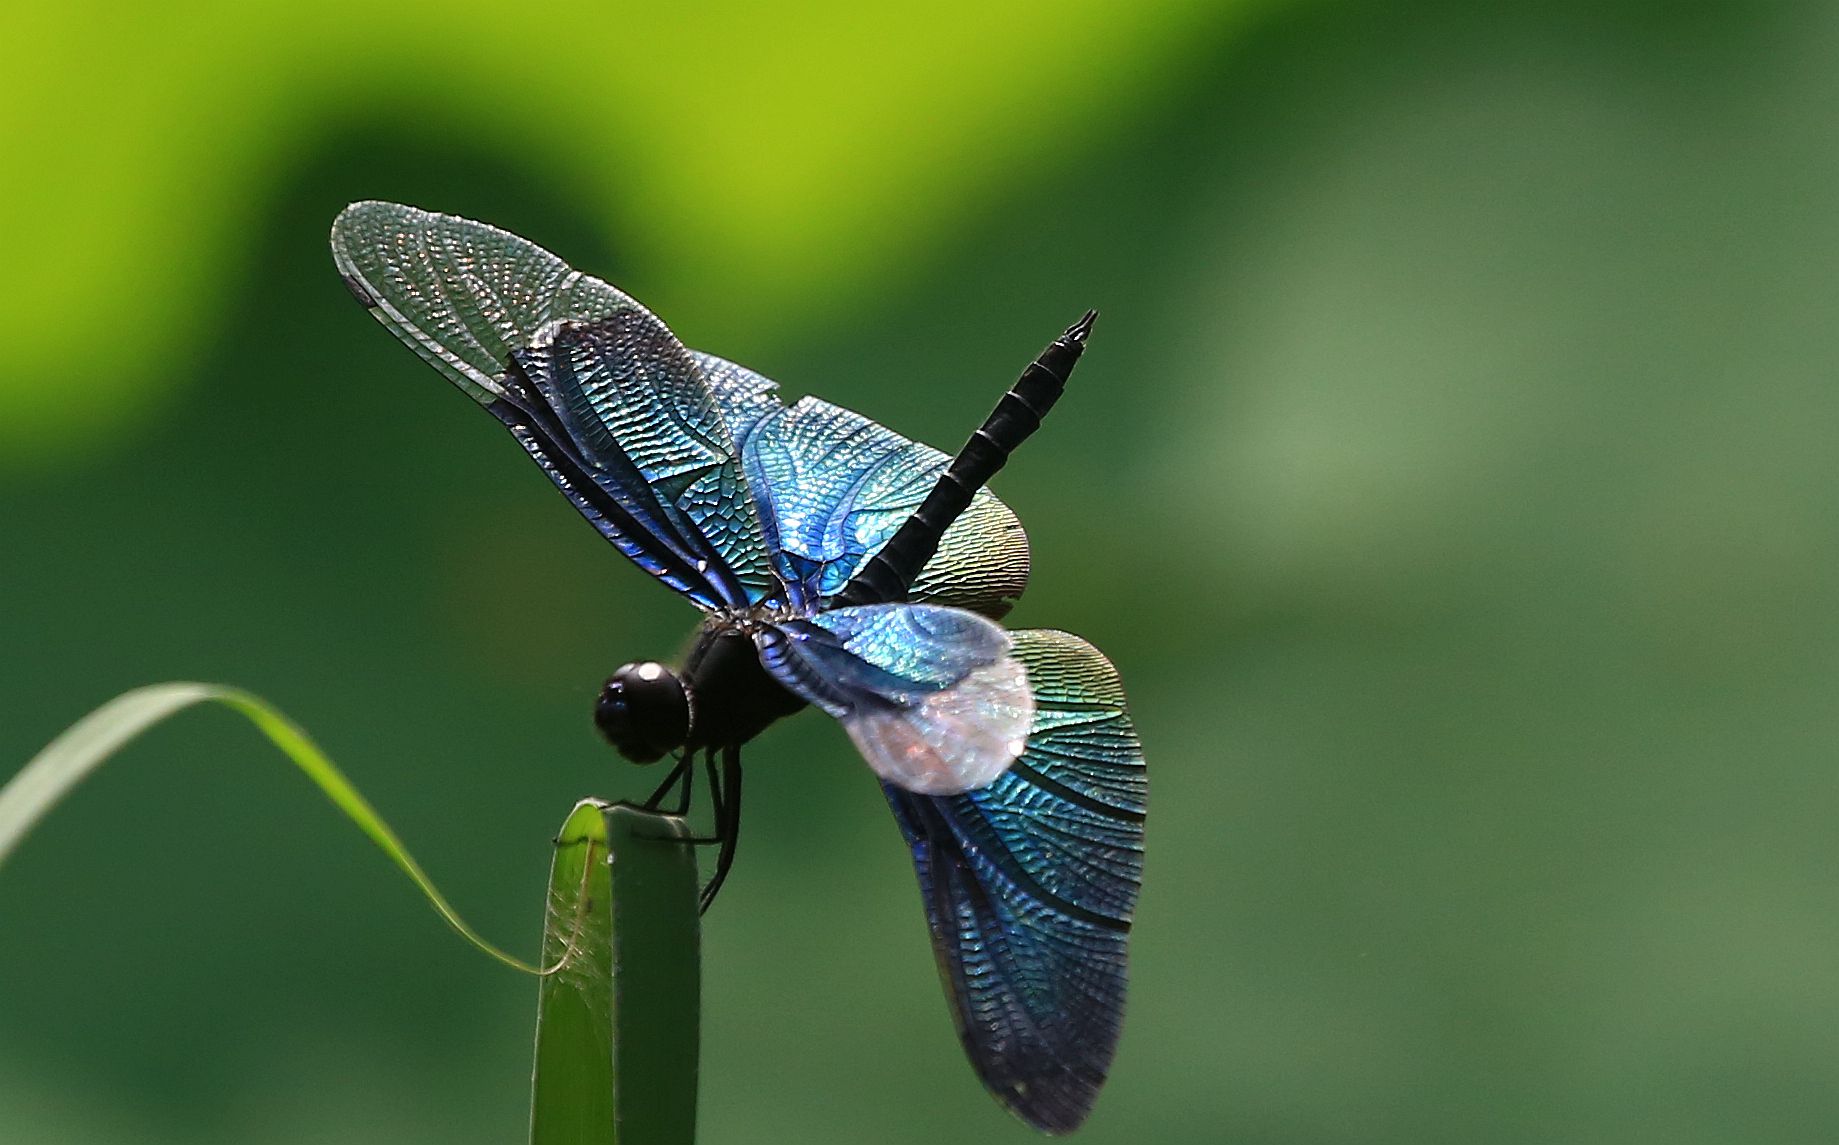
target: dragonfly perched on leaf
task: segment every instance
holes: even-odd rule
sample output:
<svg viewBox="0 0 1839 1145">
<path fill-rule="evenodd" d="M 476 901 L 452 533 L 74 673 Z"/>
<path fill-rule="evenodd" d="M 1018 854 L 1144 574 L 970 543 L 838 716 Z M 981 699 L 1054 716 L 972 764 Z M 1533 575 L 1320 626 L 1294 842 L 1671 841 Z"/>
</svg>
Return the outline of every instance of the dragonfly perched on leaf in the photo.
<svg viewBox="0 0 1839 1145">
<path fill-rule="evenodd" d="M 738 364 L 686 348 L 660 320 L 626 294 L 523 239 L 492 226 L 396 204 L 363 201 L 345 208 L 331 228 L 334 259 L 350 291 L 384 326 L 497 418 L 587 520 L 621 552 L 703 611 L 703 622 L 680 669 L 645 660 L 618 668 L 596 699 L 595 723 L 624 757 L 639 763 L 675 760 L 652 805 L 674 796 L 685 812 L 699 762 L 708 780 L 720 854 L 702 900 L 706 909 L 731 864 L 739 825 L 742 746 L 776 720 L 811 705 L 838 719 L 879 780 L 913 855 L 934 947 L 962 1043 L 980 1078 L 1003 1105 L 1041 1131 L 1068 1132 L 1084 1121 L 1108 1072 L 1120 1029 L 1126 980 L 1126 942 L 1139 890 L 1147 780 L 1116 669 L 1088 642 L 1056 630 L 1005 631 L 995 623 L 1025 588 L 1029 546 L 1016 516 L 983 486 L 1058 398 L 1093 325 L 1090 312 L 1042 351 L 955 458 L 904 438 L 860 415 L 809 396 L 786 406 L 773 382 Z"/>
</svg>

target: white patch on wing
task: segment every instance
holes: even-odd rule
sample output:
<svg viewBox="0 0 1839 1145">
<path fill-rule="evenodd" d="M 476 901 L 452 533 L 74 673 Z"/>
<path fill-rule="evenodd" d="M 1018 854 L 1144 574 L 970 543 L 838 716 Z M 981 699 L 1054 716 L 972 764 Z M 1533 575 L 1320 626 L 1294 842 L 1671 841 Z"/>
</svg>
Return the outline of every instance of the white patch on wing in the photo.
<svg viewBox="0 0 1839 1145">
<path fill-rule="evenodd" d="M 973 670 L 952 687 L 919 696 L 909 707 L 872 710 L 846 716 L 842 722 L 861 754 L 880 778 L 913 793 L 932 795 L 956 794 L 985 786 L 1003 774 L 1023 751 L 1034 713 L 1034 702 L 1023 665 L 1011 655 L 995 663 Z"/>
</svg>

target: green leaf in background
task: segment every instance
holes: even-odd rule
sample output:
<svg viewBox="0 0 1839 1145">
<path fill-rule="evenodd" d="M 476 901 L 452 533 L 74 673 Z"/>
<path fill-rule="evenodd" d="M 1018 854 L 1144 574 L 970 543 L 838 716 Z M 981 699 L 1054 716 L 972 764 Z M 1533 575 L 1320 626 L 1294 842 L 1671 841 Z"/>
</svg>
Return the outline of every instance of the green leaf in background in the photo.
<svg viewBox="0 0 1839 1145">
<path fill-rule="evenodd" d="M 557 841 L 545 921 L 544 960 L 557 970 L 545 976 L 540 988 L 531 1123 L 531 1145 L 689 1145 L 694 1140 L 698 1071 L 700 990 L 698 884 L 689 832 L 681 819 L 596 800 L 585 800 L 570 814 Z"/>
<path fill-rule="evenodd" d="M 812 322 L 820 306 L 850 297 L 888 269 L 939 247 L 970 211 L 1010 183 L 1114 134 L 1181 69 L 1179 57 L 1272 0 L 1080 0 L 999 5 L 952 0 L 901 15 L 843 0 L 788 6 L 740 3 L 584 6 L 541 0 L 509 7 L 457 0 L 379 5 L 348 0 L 300 6 L 181 4 L 152 6 L 90 2 L 14 5 L 0 16 L 0 39 L 18 47 L 0 83 L 0 216 L 8 220 L 0 335 L 11 356 L 1 379 L 0 463 L 26 461 L 66 449 L 66 433 L 122 423 L 185 375 L 188 353 L 235 280 L 243 228 L 319 137 L 340 122 L 395 122 L 405 139 L 458 140 L 523 164 L 618 229 L 663 278 L 648 295 L 665 305 L 692 288 L 707 312 L 747 338 Z M 379 192 L 354 185 L 345 199 Z"/>
</svg>

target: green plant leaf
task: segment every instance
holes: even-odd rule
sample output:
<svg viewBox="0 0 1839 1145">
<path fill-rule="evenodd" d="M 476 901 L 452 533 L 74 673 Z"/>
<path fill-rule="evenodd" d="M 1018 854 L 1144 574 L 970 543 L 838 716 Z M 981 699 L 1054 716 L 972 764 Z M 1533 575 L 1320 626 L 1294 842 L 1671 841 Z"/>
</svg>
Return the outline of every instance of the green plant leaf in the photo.
<svg viewBox="0 0 1839 1145">
<path fill-rule="evenodd" d="M 694 1138 L 699 1042 L 699 923 L 697 872 L 687 827 L 680 818 L 590 799 L 578 804 L 562 827 L 552 868 L 543 947 L 545 961 L 556 968 L 540 985 L 531 1123 L 531 1145 L 690 1145 Z"/>
<path fill-rule="evenodd" d="M 538 969 L 486 941 L 463 920 L 395 834 L 345 776 L 296 724 L 261 698 L 233 687 L 190 682 L 174 682 L 143 687 L 120 695 L 78 721 L 38 753 L 0 791 L 0 866 L 23 839 L 64 797 L 132 739 L 180 711 L 204 703 L 220 703 L 245 716 L 313 781 L 315 785 L 417 885 L 439 914 L 463 937 L 496 960 L 533 974 Z"/>
</svg>

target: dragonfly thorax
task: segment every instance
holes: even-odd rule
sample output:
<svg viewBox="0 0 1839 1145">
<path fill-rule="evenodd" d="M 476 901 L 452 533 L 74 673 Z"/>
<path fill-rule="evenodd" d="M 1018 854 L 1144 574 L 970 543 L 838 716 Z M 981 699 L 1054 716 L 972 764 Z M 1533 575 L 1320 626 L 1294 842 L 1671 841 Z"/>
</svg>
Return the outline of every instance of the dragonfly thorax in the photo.
<svg viewBox="0 0 1839 1145">
<path fill-rule="evenodd" d="M 594 718 L 601 733 L 626 759 L 638 763 L 652 763 L 684 745 L 691 728 L 690 700 L 682 682 L 671 669 L 654 661 L 628 663 L 616 670 L 604 684 L 596 703 Z"/>
</svg>

